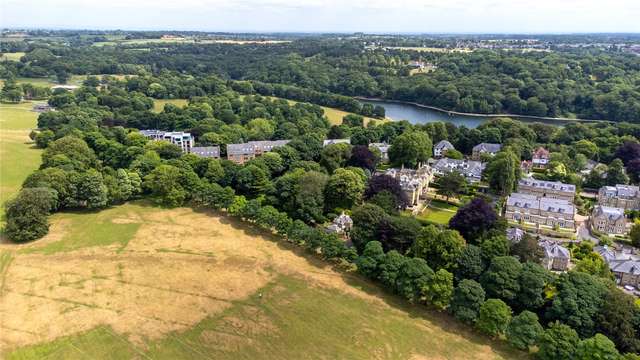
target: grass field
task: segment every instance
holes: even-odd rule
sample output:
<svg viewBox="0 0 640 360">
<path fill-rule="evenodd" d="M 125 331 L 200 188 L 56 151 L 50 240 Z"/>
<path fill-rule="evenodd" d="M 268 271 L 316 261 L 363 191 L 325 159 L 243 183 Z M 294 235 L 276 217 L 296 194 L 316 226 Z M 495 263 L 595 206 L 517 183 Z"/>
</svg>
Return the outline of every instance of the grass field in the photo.
<svg viewBox="0 0 640 360">
<path fill-rule="evenodd" d="M 449 204 L 443 201 L 436 200 L 432 200 L 427 208 L 421 213 L 416 216 L 416 218 L 432 223 L 442 225 L 448 224 L 450 219 L 454 216 L 458 208 L 457 206 Z"/>
<path fill-rule="evenodd" d="M 36 127 L 37 113 L 31 111 L 33 103 L 27 102 L 19 104 L 4 104 L 0 103 L 0 216 L 5 213 L 3 205 L 5 201 L 13 196 L 18 192 L 23 181 L 31 172 L 39 167 L 40 163 L 40 155 L 41 151 L 35 148 L 30 138 L 28 137 L 30 130 Z"/>
<path fill-rule="evenodd" d="M 173 104 L 177 106 L 181 107 L 187 104 L 189 100 L 185 99 L 156 99 L 155 98 L 154 103 L 153 111 L 157 113 L 162 112 L 165 104 Z"/>
<path fill-rule="evenodd" d="M 92 213 L 64 213 L 53 216 L 51 233 L 37 242 L 21 245 L 0 244 L 0 279 L 4 279 L 0 294 L 0 357 L 11 359 L 183 359 L 274 359 L 340 358 L 357 359 L 482 359 L 525 358 L 524 354 L 509 350 L 460 326 L 445 315 L 410 305 L 354 274 L 336 271 L 325 263 L 232 219 L 189 209 L 159 209 L 139 202 Z"/>
<path fill-rule="evenodd" d="M 19 61 L 21 57 L 25 55 L 25 52 L 10 52 L 6 53 L 3 53 L 0 57 L 0 61 L 8 60 L 11 61 Z"/>
</svg>

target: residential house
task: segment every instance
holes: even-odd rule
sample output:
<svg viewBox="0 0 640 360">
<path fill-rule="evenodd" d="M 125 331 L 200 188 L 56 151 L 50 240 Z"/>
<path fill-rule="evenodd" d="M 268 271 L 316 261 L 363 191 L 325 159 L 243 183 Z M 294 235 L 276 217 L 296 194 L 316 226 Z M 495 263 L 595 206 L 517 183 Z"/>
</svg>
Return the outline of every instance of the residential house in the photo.
<svg viewBox="0 0 640 360">
<path fill-rule="evenodd" d="M 546 168 L 549 163 L 550 159 L 550 155 L 549 151 L 542 147 L 538 147 L 532 154 L 532 166 L 535 168 L 542 169 Z"/>
<path fill-rule="evenodd" d="M 219 159 L 220 157 L 220 147 L 218 146 L 206 146 L 204 147 L 192 147 L 191 149 L 191 153 L 200 157 Z"/>
<path fill-rule="evenodd" d="M 620 251 L 605 245 L 603 246 L 596 246 L 592 249 L 601 256 L 608 265 L 615 277 L 617 283 L 621 286 L 630 285 L 640 289 L 640 256 L 634 248 L 622 248 Z"/>
<path fill-rule="evenodd" d="M 492 156 L 496 155 L 500 151 L 502 146 L 501 144 L 487 143 L 481 143 L 473 147 L 472 152 L 472 160 L 480 160 L 482 154 L 488 154 Z"/>
<path fill-rule="evenodd" d="M 347 215 L 343 212 L 342 214 L 335 218 L 331 224 L 325 229 L 329 233 L 333 233 L 341 235 L 348 235 L 353 225 L 353 221 L 349 215 Z"/>
<path fill-rule="evenodd" d="M 506 235 L 508 240 L 513 244 L 520 242 L 524 236 L 525 232 L 521 229 L 515 227 L 511 227 L 506 230 Z"/>
<path fill-rule="evenodd" d="M 538 180 L 531 178 L 524 178 L 519 180 L 518 187 L 518 192 L 522 193 L 535 195 L 539 197 L 545 197 L 555 199 L 562 199 L 573 202 L 576 193 L 576 189 L 575 185 L 562 183 L 563 182 Z"/>
<path fill-rule="evenodd" d="M 431 168 L 427 165 L 421 165 L 417 170 L 406 168 L 390 168 L 384 173 L 399 180 L 401 188 L 405 193 L 410 202 L 409 206 L 417 205 L 420 203 L 421 199 L 427 192 L 428 188 L 433 176 Z"/>
<path fill-rule="evenodd" d="M 167 141 L 181 148 L 182 152 L 189 153 L 194 144 L 194 137 L 190 133 L 182 132 L 169 132 L 158 130 L 151 129 L 153 130 L 140 130 L 140 133 L 146 137 L 155 141 Z"/>
<path fill-rule="evenodd" d="M 381 154 L 381 159 L 385 161 L 388 160 L 388 152 L 390 145 L 387 143 L 382 142 L 384 143 L 370 143 L 369 146 L 370 147 L 376 148 Z"/>
<path fill-rule="evenodd" d="M 598 204 L 608 206 L 621 208 L 625 210 L 640 209 L 640 189 L 638 186 L 618 184 L 614 186 L 605 186 L 599 189 L 598 196 L 597 195 Z"/>
<path fill-rule="evenodd" d="M 544 250 L 545 254 L 542 260 L 542 265 L 549 270 L 562 271 L 567 270 L 569 264 L 570 258 L 570 254 L 569 250 L 565 247 L 556 242 L 550 241 L 543 241 L 539 243 Z"/>
<path fill-rule="evenodd" d="M 613 234 L 622 234 L 626 233 L 626 219 L 623 208 L 619 208 L 600 205 L 595 205 L 590 221 L 592 229 L 596 230 L 602 233 Z"/>
<path fill-rule="evenodd" d="M 350 138 L 346 138 L 348 139 L 327 139 L 323 141 L 323 147 L 334 144 L 338 144 L 343 143 L 350 144 Z"/>
<path fill-rule="evenodd" d="M 238 164 L 242 164 L 254 158 L 272 150 L 274 148 L 286 145 L 291 140 L 276 140 L 274 141 L 250 141 L 246 143 L 232 144 L 227 144 L 227 159 Z"/>
<path fill-rule="evenodd" d="M 441 140 L 434 146 L 433 153 L 435 158 L 445 157 L 447 151 L 456 149 L 454 147 L 449 141 L 445 140 Z"/>
<path fill-rule="evenodd" d="M 446 158 L 441 158 L 433 166 L 433 171 L 435 175 L 442 176 L 447 173 L 454 172 L 461 174 L 470 182 L 480 182 L 485 166 L 485 164 L 478 161 L 468 160 L 462 160 Z"/>
<path fill-rule="evenodd" d="M 512 193 L 507 199 L 505 214 L 505 219 L 515 222 L 535 225 L 536 227 L 545 226 L 553 228 L 557 227 L 562 229 L 575 230 L 575 206 L 566 200 L 541 197 L 537 197 L 536 195 L 519 193 Z"/>
</svg>

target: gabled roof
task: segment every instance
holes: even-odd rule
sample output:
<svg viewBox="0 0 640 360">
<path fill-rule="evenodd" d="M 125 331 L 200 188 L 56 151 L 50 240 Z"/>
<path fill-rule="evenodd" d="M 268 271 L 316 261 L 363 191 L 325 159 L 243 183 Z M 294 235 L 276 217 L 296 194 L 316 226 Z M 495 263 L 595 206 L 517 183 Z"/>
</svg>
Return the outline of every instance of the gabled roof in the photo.
<svg viewBox="0 0 640 360">
<path fill-rule="evenodd" d="M 506 233 L 507 239 L 514 243 L 516 243 L 520 241 L 524 235 L 524 231 L 522 229 L 516 228 L 507 228 Z"/>
<path fill-rule="evenodd" d="M 611 221 L 616 221 L 620 219 L 625 217 L 624 213 L 624 209 L 620 208 L 605 206 L 599 205 L 594 206 L 593 217 L 605 217 Z"/>
<path fill-rule="evenodd" d="M 454 147 L 449 141 L 445 140 L 441 140 L 441 141 L 437 143 L 434 147 L 435 149 L 444 150 L 448 150 L 455 149 Z"/>
<path fill-rule="evenodd" d="M 501 144 L 487 143 L 481 143 L 473 147 L 473 151 L 495 153 L 499 152 L 502 146 Z"/>
<path fill-rule="evenodd" d="M 571 184 L 568 184 L 556 181 L 550 181 L 538 180 L 531 178 L 523 178 L 519 180 L 518 186 L 527 186 L 542 189 L 546 189 L 567 192 L 571 192 L 575 193 L 576 189 L 575 185 Z"/>
<path fill-rule="evenodd" d="M 550 258 L 557 258 L 570 259 L 570 253 L 568 249 L 562 246 L 555 242 L 549 242 L 541 242 L 540 245 L 544 248 L 545 252 L 545 257 Z"/>
<path fill-rule="evenodd" d="M 327 139 L 323 141 L 323 146 L 327 146 L 329 145 L 343 143 L 350 144 L 350 138 L 345 138 L 347 139 Z"/>
<path fill-rule="evenodd" d="M 535 158 L 544 159 L 548 159 L 549 157 L 549 151 L 542 147 L 538 147 L 533 153 L 532 157 Z"/>
</svg>

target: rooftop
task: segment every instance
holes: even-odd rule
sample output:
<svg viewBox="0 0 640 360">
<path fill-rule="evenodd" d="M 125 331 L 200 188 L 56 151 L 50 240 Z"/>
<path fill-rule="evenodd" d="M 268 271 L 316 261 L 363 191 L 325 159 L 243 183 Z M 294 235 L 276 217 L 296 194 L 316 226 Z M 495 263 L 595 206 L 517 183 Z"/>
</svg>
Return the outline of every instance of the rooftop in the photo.
<svg viewBox="0 0 640 360">
<path fill-rule="evenodd" d="M 545 253 L 545 257 L 550 258 L 559 258 L 570 259 L 570 253 L 568 249 L 560 245 L 556 242 L 548 241 L 544 241 L 539 244 L 543 247 Z"/>
<path fill-rule="evenodd" d="M 487 143 L 481 143 L 473 147 L 473 151 L 479 151 L 484 152 L 495 153 L 499 152 L 502 146 L 501 144 Z"/>
<path fill-rule="evenodd" d="M 525 186 L 537 188 L 541 189 L 554 190 L 564 192 L 568 192 L 575 193 L 576 189 L 575 185 L 554 181 L 550 181 L 538 180 L 531 178 L 524 178 L 520 179 L 518 185 L 521 186 Z"/>
<path fill-rule="evenodd" d="M 437 143 L 434 147 L 435 149 L 439 149 L 444 150 L 454 149 L 454 147 L 449 141 L 445 140 L 441 140 L 441 141 Z"/>
<path fill-rule="evenodd" d="M 614 186 L 604 186 L 600 191 L 606 195 L 612 197 L 632 198 L 640 195 L 640 189 L 638 186 L 618 184 Z"/>
<path fill-rule="evenodd" d="M 606 206 L 596 205 L 593 212 L 594 216 L 599 216 L 597 217 L 606 216 L 609 220 L 616 221 L 621 218 L 624 218 L 625 214 L 624 213 L 624 209 L 620 208 Z"/>
</svg>

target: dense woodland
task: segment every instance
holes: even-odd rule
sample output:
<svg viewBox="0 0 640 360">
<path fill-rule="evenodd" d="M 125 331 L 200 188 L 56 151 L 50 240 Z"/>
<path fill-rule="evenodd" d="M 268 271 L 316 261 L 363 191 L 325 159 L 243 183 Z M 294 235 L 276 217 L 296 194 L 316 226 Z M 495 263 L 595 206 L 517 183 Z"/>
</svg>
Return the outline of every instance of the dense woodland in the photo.
<svg viewBox="0 0 640 360">
<path fill-rule="evenodd" d="M 320 93 L 383 98 L 414 102 L 463 112 L 484 113 L 504 113 L 556 117 L 572 117 L 637 122 L 640 114 L 640 57 L 628 53 L 591 48 L 561 49 L 550 51 L 530 51 L 477 50 L 472 52 L 423 52 L 365 46 L 370 42 L 386 44 L 391 40 L 363 37 L 297 37 L 291 43 L 267 44 L 128 44 L 113 46 L 91 46 L 95 39 L 82 42 L 72 36 L 67 41 L 4 42 L 1 51 L 27 51 L 26 55 L 18 62 L 4 62 L 0 67 L 0 76 L 40 77 L 57 75 L 63 80 L 70 74 L 159 74 L 166 70 L 190 74 L 199 77 L 214 73 L 225 79 L 258 81 L 262 83 L 289 85 L 307 91 L 312 90 Z M 410 75 L 410 61 L 418 61 L 437 66 L 432 72 Z M 452 40 L 436 39 L 434 44 L 421 39 L 422 45 L 446 46 Z M 153 97 L 172 97 L 185 96 L 166 89 Z M 406 39 L 399 44 L 411 43 Z"/>
<path fill-rule="evenodd" d="M 611 272 L 587 241 L 572 248 L 576 268 L 559 276 L 538 264 L 543 255 L 536 239 L 528 236 L 513 246 L 505 236 L 506 223 L 497 214 L 500 196 L 514 191 L 520 175 L 520 161 L 529 159 L 533 148 L 543 145 L 551 151 L 551 166 L 536 177 L 575 183 L 579 188 L 640 181 L 640 125 L 633 122 L 573 124 L 562 127 L 498 118 L 473 129 L 442 122 L 416 126 L 404 121 L 375 121 L 366 125 L 362 116 L 347 115 L 341 125 L 331 125 L 318 104 L 296 103 L 263 96 L 274 82 L 299 95 L 362 92 L 358 95 L 387 96 L 399 90 L 381 85 L 386 78 L 390 83 L 439 82 L 455 85 L 461 79 L 437 80 L 438 74 L 408 77 L 384 67 L 389 73 L 371 74 L 370 56 L 385 60 L 410 54 L 364 53 L 355 42 L 337 46 L 330 40 L 302 39 L 290 45 L 226 47 L 210 46 L 184 45 L 145 52 L 116 48 L 36 49 L 60 56 L 36 66 L 33 59 L 18 63 L 2 63 L 8 77 L 2 93 L 27 95 L 24 87 L 13 81 L 13 75 L 23 76 L 37 66 L 43 75 L 75 73 L 136 73 L 135 78 L 90 77 L 75 91 L 58 90 L 42 95 L 57 110 L 42 113 L 32 137 L 43 151 L 41 168 L 27 178 L 20 193 L 7 203 L 5 234 L 18 243 L 43 237 L 48 231 L 48 215 L 55 211 L 103 208 L 138 199 L 166 207 L 187 206 L 217 210 L 242 219 L 341 266 L 351 268 L 411 302 L 446 312 L 493 338 L 502 338 L 520 350 L 536 346 L 538 359 L 635 358 L 640 351 L 640 306 L 615 286 Z M 467 156 L 478 142 L 503 143 L 502 151 L 488 162 L 485 178 L 489 197 L 477 186 L 452 177 L 437 181 L 438 193 L 463 199 L 463 205 L 446 227 L 428 224 L 402 213 L 407 201 L 396 179 L 375 172 L 381 165 L 380 154 L 367 144 L 383 141 L 390 143 L 389 165 L 414 167 L 431 157 L 433 144 L 447 138 L 457 149 L 456 157 Z M 137 129 L 190 130 L 199 145 L 220 145 L 224 154 L 226 144 L 252 140 L 291 139 L 291 143 L 240 165 L 221 159 L 207 159 L 184 153 L 171 143 L 148 141 Z M 634 60 L 618 54 L 577 55 L 488 53 L 480 52 L 459 56 L 478 59 L 471 67 L 494 58 L 560 57 L 557 59 L 604 57 L 624 68 L 625 75 L 633 73 Z M 355 222 L 351 234 L 352 247 L 322 226 L 345 210 Z M 563 91 L 602 96 L 598 84 L 577 79 Z M 190 98 L 188 105 L 182 108 L 169 104 L 159 113 L 151 112 L 154 98 Z M 372 87 L 344 87 L 350 75 L 364 79 Z M 321 146 L 325 138 L 348 138 L 352 143 Z M 551 66 L 545 60 L 530 60 L 539 65 L 525 66 L 527 72 Z M 599 163 L 585 176 L 579 175 L 591 160 Z M 616 84 L 625 87 L 633 77 L 619 75 Z M 468 70 L 471 78 L 486 79 L 488 75 Z M 253 52 L 267 57 L 252 63 Z M 562 78 L 549 74 L 554 84 Z M 447 69 L 439 60 L 439 69 Z"/>
</svg>

